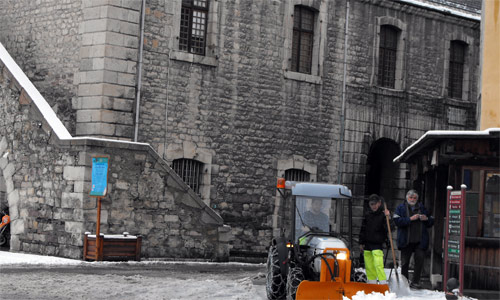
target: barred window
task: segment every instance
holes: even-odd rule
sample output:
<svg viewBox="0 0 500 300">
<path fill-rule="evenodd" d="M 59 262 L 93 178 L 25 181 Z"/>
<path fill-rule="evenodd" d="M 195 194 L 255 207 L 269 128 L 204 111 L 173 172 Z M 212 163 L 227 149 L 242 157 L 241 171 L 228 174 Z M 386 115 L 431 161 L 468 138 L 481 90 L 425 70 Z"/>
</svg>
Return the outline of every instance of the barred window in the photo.
<svg viewBox="0 0 500 300">
<path fill-rule="evenodd" d="M 395 88 L 395 77 L 396 71 L 397 55 L 398 37 L 399 29 L 393 26 L 389 25 L 383 25 L 380 29 L 379 57 L 378 76 L 378 85 L 382 87 Z"/>
<path fill-rule="evenodd" d="M 205 55 L 206 38 L 207 30 L 207 20 L 209 5 L 209 0 L 182 0 L 179 43 L 179 50 L 200 55 Z"/>
<path fill-rule="evenodd" d="M 306 171 L 299 169 L 288 169 L 286 170 L 285 171 L 285 180 L 290 181 L 309 182 L 310 180 L 310 173 Z"/>
<path fill-rule="evenodd" d="M 297 72 L 311 74 L 312 57 L 314 33 L 314 24 L 315 12 L 306 7 L 298 5 L 294 7 L 293 26 L 292 52 L 291 63 L 291 71 Z"/>
<path fill-rule="evenodd" d="M 181 158 L 183 159 L 177 159 L 172 162 L 172 169 L 180 176 L 183 181 L 193 189 L 195 193 L 200 194 L 200 189 L 203 167 L 203 163 L 195 160 Z"/>
<path fill-rule="evenodd" d="M 463 82 L 464 69 L 465 57 L 466 48 L 467 44 L 461 41 L 451 41 L 450 46 L 449 76 L 449 80 L 448 91 L 449 97 L 461 99 L 462 98 Z"/>
</svg>

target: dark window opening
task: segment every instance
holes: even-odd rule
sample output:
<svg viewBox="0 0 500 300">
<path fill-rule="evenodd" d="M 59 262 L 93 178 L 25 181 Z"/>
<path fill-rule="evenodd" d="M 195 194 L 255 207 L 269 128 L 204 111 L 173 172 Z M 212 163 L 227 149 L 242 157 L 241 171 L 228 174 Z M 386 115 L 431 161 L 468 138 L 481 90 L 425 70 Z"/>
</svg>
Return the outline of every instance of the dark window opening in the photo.
<svg viewBox="0 0 500 300">
<path fill-rule="evenodd" d="M 380 29 L 379 57 L 378 76 L 378 85 L 382 87 L 395 88 L 395 80 L 397 57 L 397 53 L 398 39 L 399 29 L 393 26 L 387 25 L 383 25 Z"/>
<path fill-rule="evenodd" d="M 179 50 L 186 51 L 190 53 L 201 55 L 205 55 L 206 38 L 207 28 L 207 20 L 209 4 L 209 0 L 182 0 L 181 18 L 179 44 Z"/>
<path fill-rule="evenodd" d="M 462 99 L 463 81 L 463 77 L 465 58 L 466 46 L 467 46 L 464 42 L 458 41 L 452 41 L 450 45 L 450 51 L 449 74 L 449 97 L 453 98 Z"/>
<path fill-rule="evenodd" d="M 306 171 L 299 169 L 289 169 L 285 171 L 285 180 L 290 181 L 309 182 L 310 180 L 310 173 Z"/>
<path fill-rule="evenodd" d="M 292 51 L 291 71 L 309 74 L 311 73 L 314 32 L 314 26 L 315 12 L 303 6 L 294 6 L 293 28 Z"/>
<path fill-rule="evenodd" d="M 467 186 L 466 199 L 467 203 L 466 208 L 466 236 L 473 237 L 500 238 L 500 232 L 500 200 L 500 170 L 487 170 L 471 167 L 463 169 L 463 183 Z"/>
<path fill-rule="evenodd" d="M 185 183 L 191 187 L 195 193 L 200 194 L 200 187 L 202 180 L 203 168 L 203 164 L 198 161 L 190 159 L 177 159 L 172 162 L 172 168 L 181 178 Z"/>
</svg>

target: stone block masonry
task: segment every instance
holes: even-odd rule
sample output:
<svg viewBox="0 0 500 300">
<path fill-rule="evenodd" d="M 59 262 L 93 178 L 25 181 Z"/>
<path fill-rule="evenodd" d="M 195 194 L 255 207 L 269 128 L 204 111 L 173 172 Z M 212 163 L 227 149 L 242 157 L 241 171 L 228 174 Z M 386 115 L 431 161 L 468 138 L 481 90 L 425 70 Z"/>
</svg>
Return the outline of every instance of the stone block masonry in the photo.
<svg viewBox="0 0 500 300">
<path fill-rule="evenodd" d="M 192 159 L 204 165 L 200 192 L 205 203 L 217 211 L 231 228 L 223 228 L 233 251 L 264 254 L 271 241 L 281 230 L 280 201 L 276 199 L 275 180 L 291 166 L 308 172 L 315 181 L 346 184 L 360 200 L 368 193 L 386 191 L 383 196 L 395 205 L 413 183 L 404 176 L 408 171 L 404 165 L 387 168 L 387 176 L 368 176 L 374 169 L 373 146 L 382 141 L 394 146 L 395 152 L 402 151 L 429 129 L 475 129 L 474 118 L 478 92 L 480 27 L 479 15 L 444 13 L 413 1 L 383 0 L 315 0 L 249 1 L 209 0 L 205 55 L 197 55 L 179 48 L 182 0 L 146 0 L 144 38 L 140 41 L 140 0 L 87 0 L 43 0 L 32 10 L 32 0 L 17 0 L 0 7 L 0 40 L 13 55 L 49 102 L 72 135 L 131 139 L 133 126 L 138 125 L 138 140 L 149 143 L 169 164 L 178 159 Z M 305 6 L 318 13 L 316 19 L 311 74 L 292 72 L 293 16 L 295 4 Z M 399 29 L 395 89 L 378 86 L 379 43 L 380 29 L 385 24 Z M 453 100 L 448 96 L 450 44 L 455 39 L 468 44 L 464 63 L 463 98 Z M 140 44 L 143 48 L 142 85 L 138 124 L 134 124 L 137 64 Z M 64 206 L 77 201 L 73 193 L 84 193 L 87 182 L 75 180 L 72 188 L 65 190 Z M 161 230 L 169 229 L 176 213 L 163 216 L 144 216 L 144 224 L 159 222 Z M 174 196 L 167 193 L 163 202 L 148 201 L 148 205 L 165 209 L 175 208 Z M 106 222 L 115 218 L 132 219 L 133 213 L 127 209 L 120 211 L 106 210 Z M 136 184 L 120 178 L 112 190 L 117 193 L 135 189 Z M 72 176 L 67 166 L 79 167 L 83 165 L 56 165 L 58 174 Z M 355 226 L 359 226 L 363 202 L 359 200 L 355 209 Z M 83 198 L 84 208 L 92 208 L 93 200 Z M 16 189 L 12 180 L 6 182 L 5 189 L 11 191 Z M 172 235 L 172 245 L 180 245 L 181 241 Z M 8 143 L 19 142 L 13 134 Z M 190 219 L 179 215 L 179 223 Z M 351 9 L 346 17 L 348 1 Z M 144 193 L 138 185 L 136 193 Z M 171 233 L 182 232 L 177 227 Z"/>
<path fill-rule="evenodd" d="M 87 1 L 82 9 L 83 19 L 80 25 L 80 32 L 82 39 L 82 46 L 80 50 L 80 66 L 79 71 L 75 77 L 75 82 L 78 86 L 77 98 L 72 107 L 77 110 L 76 123 L 76 135 L 85 136 L 113 137 L 121 139 L 131 140 L 133 135 L 134 116 L 133 107 L 135 92 L 139 38 L 141 1 L 125 1 L 117 2 Z"/>
<path fill-rule="evenodd" d="M 82 258 L 84 231 L 96 232 L 96 199 L 89 196 L 91 181 L 91 158 L 98 155 L 109 155 L 108 194 L 102 200 L 101 233 L 120 234 L 125 231 L 143 236 L 142 257 L 187 258 L 198 258 L 223 261 L 229 258 L 229 242 L 232 238 L 230 227 L 223 225 L 222 218 L 202 201 L 157 154 L 149 145 L 145 144 L 86 138 L 59 138 L 53 121 L 44 119 L 40 106 L 42 99 L 32 100 L 39 95 L 29 93 L 0 57 L 0 166 L 0 176 L 12 219 L 10 244 L 12 250 L 47 255 L 53 255 L 71 258 Z"/>
</svg>

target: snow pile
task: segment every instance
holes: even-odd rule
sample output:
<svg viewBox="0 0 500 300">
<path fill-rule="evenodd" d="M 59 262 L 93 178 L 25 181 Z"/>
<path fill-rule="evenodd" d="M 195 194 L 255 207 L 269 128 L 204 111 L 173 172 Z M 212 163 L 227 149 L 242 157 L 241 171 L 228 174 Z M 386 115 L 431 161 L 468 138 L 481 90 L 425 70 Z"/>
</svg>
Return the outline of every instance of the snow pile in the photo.
<svg viewBox="0 0 500 300">
<path fill-rule="evenodd" d="M 172 299 L 182 299 L 255 300 L 266 299 L 264 265 L 249 268 L 247 263 L 221 263 L 182 261 L 103 262 L 87 262 L 55 257 L 0 251 L 0 268 L 5 271 L 0 273 L 0 286 L 2 300 L 77 299 Z M 425 290 L 409 290 L 403 295 L 388 291 L 385 295 L 378 293 L 365 294 L 361 290 L 351 300 L 415 300 L 419 299 L 434 300 L 445 300 L 444 292 Z"/>
</svg>

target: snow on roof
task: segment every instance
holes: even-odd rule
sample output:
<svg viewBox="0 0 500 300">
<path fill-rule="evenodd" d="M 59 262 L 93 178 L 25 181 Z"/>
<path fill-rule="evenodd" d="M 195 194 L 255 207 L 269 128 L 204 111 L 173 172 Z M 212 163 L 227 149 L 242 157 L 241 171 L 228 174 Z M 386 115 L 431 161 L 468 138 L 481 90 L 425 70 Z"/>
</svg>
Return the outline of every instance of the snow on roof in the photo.
<svg viewBox="0 0 500 300">
<path fill-rule="evenodd" d="M 428 131 L 417 140 L 408 147 L 398 156 L 392 161 L 396 162 L 400 162 L 403 158 L 407 158 L 411 152 L 416 150 L 423 145 L 426 140 L 434 139 L 455 138 L 469 138 L 486 137 L 496 135 L 500 135 L 500 128 L 491 128 L 481 131 L 470 131 L 448 130 L 436 130 Z"/>
<path fill-rule="evenodd" d="M 474 9 L 477 5 L 474 6 L 465 4 L 470 2 L 473 3 L 480 2 L 480 0 L 420 0 L 397 0 L 397 1 L 428 9 L 437 11 L 453 15 L 460 17 L 477 21 L 481 21 L 481 7 L 479 3 L 479 9 Z"/>
</svg>

